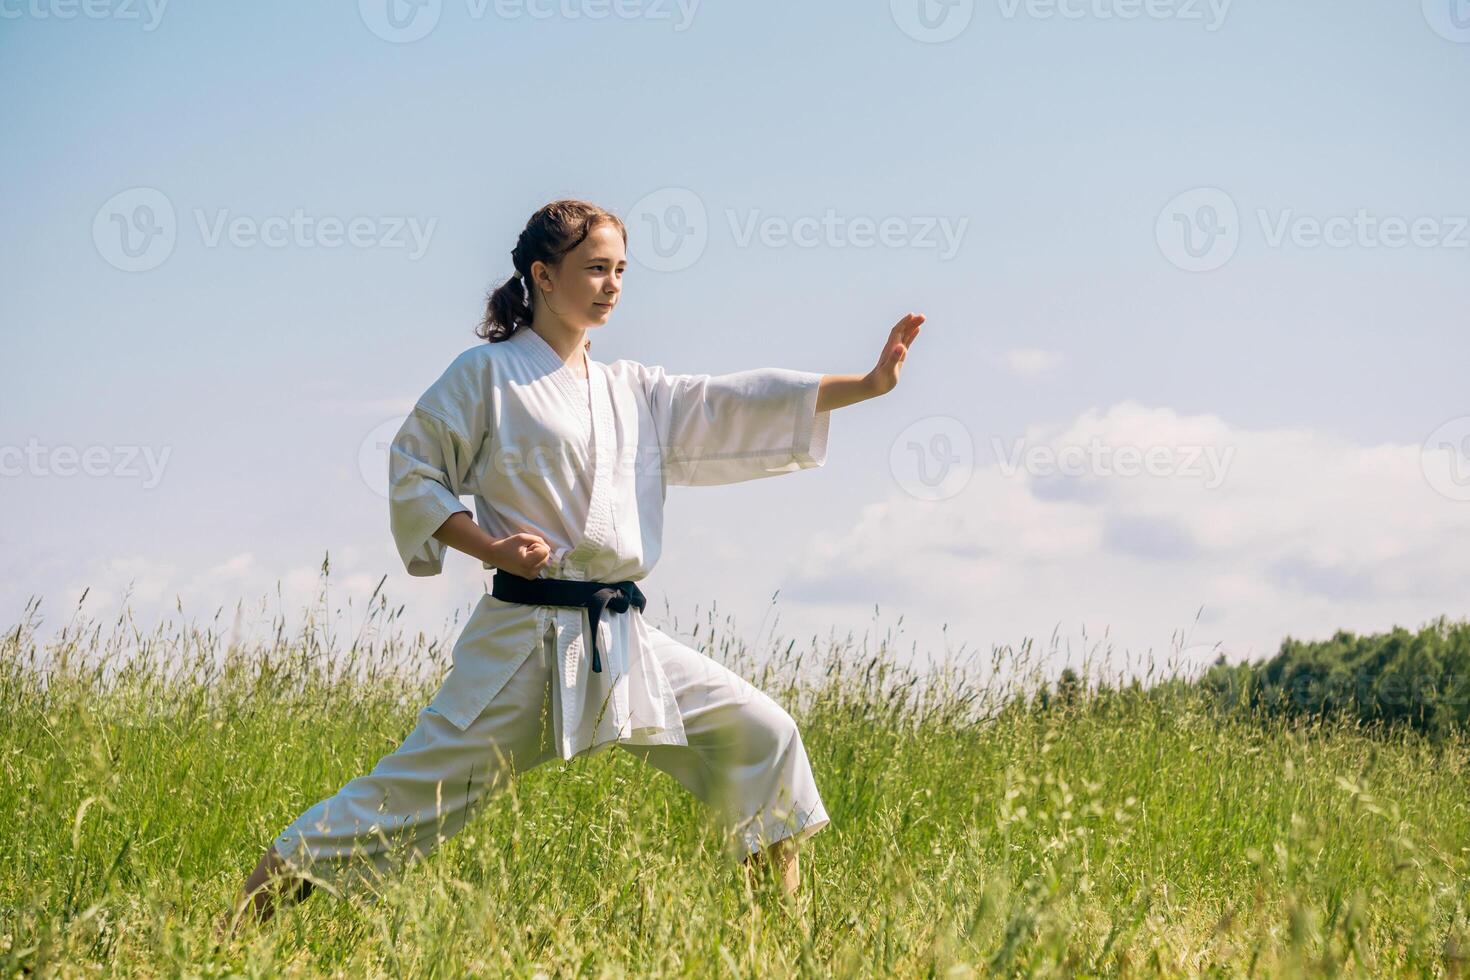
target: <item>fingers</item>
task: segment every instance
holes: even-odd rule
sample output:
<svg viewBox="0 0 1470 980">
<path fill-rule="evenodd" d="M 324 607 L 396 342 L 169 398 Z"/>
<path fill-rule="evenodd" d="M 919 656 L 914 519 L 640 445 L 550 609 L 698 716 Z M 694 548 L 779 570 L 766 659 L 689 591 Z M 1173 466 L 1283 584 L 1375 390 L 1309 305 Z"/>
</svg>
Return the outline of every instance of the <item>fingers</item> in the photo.
<svg viewBox="0 0 1470 980">
<path fill-rule="evenodd" d="M 890 333 L 890 338 L 902 337 L 906 341 L 917 335 L 919 326 L 925 321 L 926 317 L 922 314 L 908 313 L 895 324 Z"/>
<path fill-rule="evenodd" d="M 549 546 L 543 538 L 536 534 L 528 532 L 521 532 L 512 536 L 521 548 L 540 548 L 549 550 Z"/>
</svg>

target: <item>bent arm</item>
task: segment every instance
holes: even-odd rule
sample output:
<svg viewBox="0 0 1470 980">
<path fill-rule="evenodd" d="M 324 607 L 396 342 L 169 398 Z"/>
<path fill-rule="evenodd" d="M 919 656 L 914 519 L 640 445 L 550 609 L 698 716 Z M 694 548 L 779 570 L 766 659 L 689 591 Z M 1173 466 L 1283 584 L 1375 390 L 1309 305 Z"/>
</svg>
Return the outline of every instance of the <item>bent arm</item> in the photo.
<svg viewBox="0 0 1470 980">
<path fill-rule="evenodd" d="M 445 547 L 437 531 L 458 514 L 473 525 L 471 513 L 460 498 L 478 493 L 478 473 L 490 449 L 494 425 L 488 361 L 474 348 L 458 356 L 416 403 L 389 445 L 388 485 L 390 524 L 396 547 L 408 573 L 417 577 L 441 574 Z"/>
<path fill-rule="evenodd" d="M 432 535 L 437 540 L 448 546 L 495 567 L 500 567 L 500 555 L 499 541 L 480 526 L 467 511 L 460 511 L 450 516 Z"/>
</svg>

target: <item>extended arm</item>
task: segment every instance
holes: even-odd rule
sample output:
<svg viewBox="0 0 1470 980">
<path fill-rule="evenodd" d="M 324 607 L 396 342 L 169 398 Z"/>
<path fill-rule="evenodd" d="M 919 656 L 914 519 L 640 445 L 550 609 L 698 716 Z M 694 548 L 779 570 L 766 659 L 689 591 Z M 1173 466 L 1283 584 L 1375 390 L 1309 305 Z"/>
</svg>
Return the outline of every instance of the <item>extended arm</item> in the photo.
<svg viewBox="0 0 1470 980">
<path fill-rule="evenodd" d="M 816 410 L 820 412 L 844 407 L 877 396 L 871 377 L 863 375 L 846 375 L 824 374 L 819 385 Z"/>
<path fill-rule="evenodd" d="M 911 313 L 900 320 L 892 329 L 875 368 L 866 375 L 822 375 L 815 410 L 821 412 L 843 407 L 887 393 L 895 387 L 909 347 L 918 334 L 925 316 Z"/>
<path fill-rule="evenodd" d="M 896 385 L 902 361 L 924 318 L 910 313 L 892 328 L 876 367 L 866 375 L 829 375 L 778 368 L 762 368 L 719 375 L 670 375 L 659 366 L 639 367 L 661 450 L 661 465 L 668 485 L 720 485 L 788 473 L 824 465 L 832 409 L 886 393 Z"/>
</svg>

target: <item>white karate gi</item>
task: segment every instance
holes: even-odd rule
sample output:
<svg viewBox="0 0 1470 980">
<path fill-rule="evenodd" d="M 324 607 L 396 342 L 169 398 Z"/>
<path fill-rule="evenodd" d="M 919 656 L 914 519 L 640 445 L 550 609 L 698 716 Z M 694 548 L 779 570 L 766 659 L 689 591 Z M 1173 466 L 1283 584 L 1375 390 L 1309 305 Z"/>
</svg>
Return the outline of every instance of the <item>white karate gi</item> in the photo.
<svg viewBox="0 0 1470 980">
<path fill-rule="evenodd" d="M 787 836 L 806 837 L 829 823 L 796 726 L 780 705 L 727 669 L 646 623 L 637 609 L 604 612 L 598 625 L 602 672 L 592 672 L 586 609 L 508 603 L 486 593 L 480 600 L 452 651 L 452 670 L 404 743 L 372 770 L 300 815 L 275 841 L 287 862 L 329 886 L 350 887 L 426 852 L 461 828 L 476 805 L 504 784 L 503 774 L 620 745 L 668 773 L 731 820 L 751 853 Z M 538 533 L 553 551 L 539 576 L 611 583 L 645 578 L 659 559 L 666 486 L 727 484 L 824 465 L 831 411 L 815 412 L 820 373 L 768 368 L 718 375 L 674 375 L 627 359 L 605 364 L 587 358 L 589 378 L 583 380 L 528 326 L 504 341 L 463 351 L 418 401 L 390 448 L 390 518 L 398 553 L 412 576 L 440 574 L 446 546 L 432 534 L 473 495 L 477 522 L 497 539 L 521 532 Z"/>
</svg>

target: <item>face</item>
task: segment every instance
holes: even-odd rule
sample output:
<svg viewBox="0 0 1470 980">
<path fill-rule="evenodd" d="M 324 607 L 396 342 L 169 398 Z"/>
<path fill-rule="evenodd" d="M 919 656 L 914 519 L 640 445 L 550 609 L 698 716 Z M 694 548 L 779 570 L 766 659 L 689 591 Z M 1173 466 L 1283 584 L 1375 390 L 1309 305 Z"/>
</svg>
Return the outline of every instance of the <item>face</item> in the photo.
<svg viewBox="0 0 1470 980">
<path fill-rule="evenodd" d="M 543 293 L 549 293 L 550 306 L 568 326 L 587 328 L 603 325 L 620 297 L 622 276 L 626 266 L 624 240 L 615 226 L 603 221 L 592 229 L 584 240 L 563 257 L 557 268 L 551 268 L 540 262 L 533 263 L 532 273 Z"/>
</svg>

